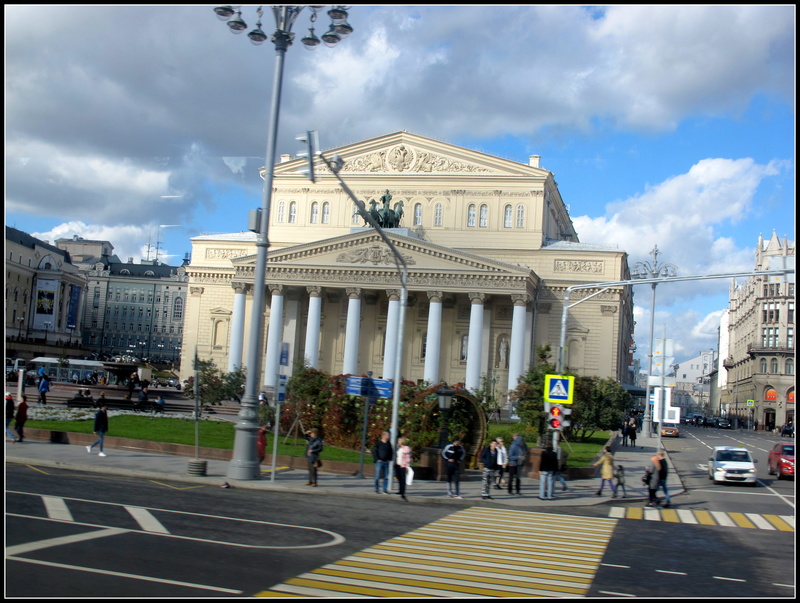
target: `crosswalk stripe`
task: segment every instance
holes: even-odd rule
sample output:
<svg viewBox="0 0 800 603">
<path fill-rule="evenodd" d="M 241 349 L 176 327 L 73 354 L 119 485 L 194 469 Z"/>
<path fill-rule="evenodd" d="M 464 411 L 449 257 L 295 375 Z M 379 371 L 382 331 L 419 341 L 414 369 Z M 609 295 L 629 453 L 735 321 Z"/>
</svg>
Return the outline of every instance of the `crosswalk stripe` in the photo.
<svg viewBox="0 0 800 603">
<path fill-rule="evenodd" d="M 791 532 L 795 530 L 795 516 L 783 515 L 698 510 L 662 508 L 618 507 L 610 507 L 608 517 L 614 519 L 629 519 L 666 522 L 753 529 L 772 530 Z"/>
<path fill-rule="evenodd" d="M 146 509 L 139 507 L 134 507 L 126 506 L 124 507 L 140 526 L 144 531 L 156 533 L 169 534 L 169 531 Z"/>
<path fill-rule="evenodd" d="M 66 501 L 62 498 L 58 497 L 42 496 L 42 499 L 49 518 L 52 519 L 74 522 L 73 517 L 66 504 Z"/>
<path fill-rule="evenodd" d="M 342 597 L 347 596 L 396 597 L 404 596 L 459 597 L 586 596 L 617 523 L 616 519 L 575 517 L 525 511 L 509 513 L 475 507 L 460 511 L 416 529 L 275 585 L 255 596 L 272 596 L 275 592 L 298 596 Z M 552 538 L 553 520 L 559 520 L 570 529 L 565 537 Z"/>
</svg>

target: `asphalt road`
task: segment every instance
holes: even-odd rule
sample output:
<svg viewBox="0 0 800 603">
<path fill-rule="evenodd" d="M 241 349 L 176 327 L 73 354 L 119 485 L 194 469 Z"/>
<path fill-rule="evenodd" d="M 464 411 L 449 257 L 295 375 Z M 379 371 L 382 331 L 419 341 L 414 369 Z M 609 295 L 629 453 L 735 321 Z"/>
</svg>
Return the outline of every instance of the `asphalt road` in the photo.
<svg viewBox="0 0 800 603">
<path fill-rule="evenodd" d="M 241 490 L 163 482 L 16 465 L 6 465 L 6 595 L 12 597 L 196 597 L 247 596 L 306 588 L 316 580 L 343 581 L 339 588 L 386 588 L 389 573 L 367 565 L 359 581 L 348 577 L 355 564 L 349 556 L 366 555 L 379 561 L 376 549 L 398 548 L 403 538 L 419 538 L 420 531 L 436 532 L 434 544 L 413 540 L 410 557 L 424 559 L 432 546 L 453 568 L 472 556 L 474 565 L 425 583 L 431 594 L 459 588 L 465 582 L 476 588 L 492 584 L 479 570 L 504 547 L 520 551 L 519 559 L 527 558 L 523 549 L 535 545 L 550 554 L 551 563 L 536 562 L 553 594 L 559 594 L 561 574 L 576 571 L 583 548 L 596 547 L 599 561 L 588 574 L 587 587 L 579 593 L 587 596 L 713 597 L 794 597 L 794 533 L 608 518 L 608 504 L 549 513 L 473 507 L 455 512 L 448 506 L 404 503 L 395 497 L 373 500 Z M 768 499 L 751 499 L 752 494 L 724 490 L 702 492 L 703 504 L 720 505 L 773 505 Z M 523 520 L 541 530 L 532 542 L 502 535 L 492 529 L 510 525 Z M 677 441 L 685 447 L 685 458 L 704 454 L 695 439 Z M 558 549 L 581 532 L 587 543 L 562 554 Z M 729 495 L 747 497 L 744 503 L 727 501 Z M 385 563 L 394 571 L 400 564 L 393 558 Z M 495 587 L 500 597 L 506 585 L 500 581 Z M 604 537 L 589 532 L 609 529 Z M 467 515 L 471 522 L 452 520 Z"/>
</svg>

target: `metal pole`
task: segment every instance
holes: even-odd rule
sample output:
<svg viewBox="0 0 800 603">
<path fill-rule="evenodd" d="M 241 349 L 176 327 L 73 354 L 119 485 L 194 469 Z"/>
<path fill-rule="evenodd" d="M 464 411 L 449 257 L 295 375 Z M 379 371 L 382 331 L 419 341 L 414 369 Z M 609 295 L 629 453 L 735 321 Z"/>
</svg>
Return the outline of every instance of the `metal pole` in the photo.
<svg viewBox="0 0 800 603">
<path fill-rule="evenodd" d="M 661 429 L 663 425 L 666 414 L 666 393 L 665 384 L 666 362 L 666 351 L 667 347 L 666 334 L 666 324 L 663 324 L 662 358 L 661 398 L 658 435 L 658 449 L 663 449 L 662 438 L 662 433 Z"/>
<path fill-rule="evenodd" d="M 373 387 L 372 380 L 372 371 L 368 371 L 368 392 L 366 396 L 364 396 L 364 414 L 362 434 L 359 467 L 356 477 L 363 479 L 364 477 L 363 469 L 366 445 L 366 440 L 368 421 L 368 411 L 373 399 L 370 395 Z"/>
<path fill-rule="evenodd" d="M 652 291 L 649 344 L 649 355 L 645 403 L 645 416 L 643 428 L 648 438 L 652 437 L 652 418 L 653 406 L 650 402 L 650 396 L 652 391 L 650 381 L 650 376 L 652 375 L 654 342 L 654 319 L 656 292 L 656 287 L 657 283 L 651 283 Z"/>
<path fill-rule="evenodd" d="M 266 306 L 266 283 L 267 254 L 269 245 L 268 230 L 273 183 L 276 148 L 285 54 L 291 42 L 290 34 L 277 29 L 272 38 L 276 48 L 276 56 L 266 154 L 261 213 L 256 244 L 257 254 L 254 278 L 253 301 L 247 351 L 247 368 L 245 389 L 235 433 L 234 450 L 227 474 L 229 478 L 243 480 L 260 479 L 260 474 L 256 451 L 258 426 L 256 421 L 258 385 L 261 376 L 264 317 Z"/>
</svg>

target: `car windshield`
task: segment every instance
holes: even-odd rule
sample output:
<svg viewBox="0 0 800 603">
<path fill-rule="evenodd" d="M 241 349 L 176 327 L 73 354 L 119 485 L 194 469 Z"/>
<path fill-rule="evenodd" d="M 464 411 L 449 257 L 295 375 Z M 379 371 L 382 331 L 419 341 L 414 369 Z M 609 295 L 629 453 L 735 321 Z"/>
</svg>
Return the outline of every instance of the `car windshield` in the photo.
<svg viewBox="0 0 800 603">
<path fill-rule="evenodd" d="M 678 426 L 674 423 L 665 423 L 662 425 L 666 428 L 674 428 Z"/>
<path fill-rule="evenodd" d="M 745 451 L 722 451 L 718 453 L 718 461 L 739 462 L 750 462 L 750 458 L 749 454 Z"/>
<path fill-rule="evenodd" d="M 781 454 L 785 456 L 792 456 L 792 458 L 795 454 L 795 450 L 794 445 L 785 445 L 782 449 Z"/>
</svg>

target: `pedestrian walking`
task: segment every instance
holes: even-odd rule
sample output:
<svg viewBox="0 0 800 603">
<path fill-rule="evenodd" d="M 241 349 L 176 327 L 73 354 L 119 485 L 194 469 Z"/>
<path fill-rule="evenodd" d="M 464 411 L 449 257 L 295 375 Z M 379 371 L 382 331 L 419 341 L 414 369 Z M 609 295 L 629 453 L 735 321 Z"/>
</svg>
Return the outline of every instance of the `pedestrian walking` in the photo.
<svg viewBox="0 0 800 603">
<path fill-rule="evenodd" d="M 103 403 L 95 416 L 93 430 L 98 435 L 98 439 L 89 446 L 85 446 L 87 451 L 90 455 L 94 446 L 99 445 L 99 456 L 103 457 L 107 456 L 104 452 L 103 448 L 104 442 L 104 438 L 109 429 L 109 424 L 107 410 L 107 404 Z"/>
<path fill-rule="evenodd" d="M 451 498 L 461 499 L 460 492 L 460 465 L 466 455 L 466 451 L 461 444 L 460 438 L 456 437 L 451 444 L 446 445 L 441 454 L 445 461 L 446 475 L 448 494 Z"/>
<path fill-rule="evenodd" d="M 612 498 L 616 498 L 616 488 L 613 482 L 614 474 L 614 458 L 608 445 L 604 447 L 604 453 L 600 460 L 593 465 L 597 466 L 601 466 L 601 481 L 599 489 L 595 495 L 600 496 L 605 485 L 607 482 L 612 491 Z"/>
<path fill-rule="evenodd" d="M 509 450 L 508 479 L 508 494 L 514 494 L 512 493 L 520 494 L 521 482 L 520 477 L 526 461 L 528 450 L 523 438 L 520 434 L 514 432 L 512 443 Z"/>
<path fill-rule="evenodd" d="M 651 464 L 646 469 L 645 475 L 643 478 L 643 483 L 647 485 L 648 491 L 648 502 L 645 506 L 650 507 L 654 507 L 658 505 L 658 500 L 656 494 L 657 488 L 658 488 L 660 465 L 657 455 L 654 455 L 651 459 Z"/>
<path fill-rule="evenodd" d="M 318 431 L 315 427 L 306 431 L 305 437 L 307 444 L 305 454 L 308 464 L 308 481 L 305 485 L 317 487 L 317 471 L 321 466 L 320 454 L 323 449 L 323 445 L 322 441 L 318 436 Z"/>
<path fill-rule="evenodd" d="M 375 474 L 374 487 L 376 493 L 380 493 L 389 494 L 388 489 L 388 481 L 390 465 L 394 457 L 394 453 L 392 445 L 390 441 L 390 432 L 384 431 L 381 435 L 380 439 L 375 445 L 372 450 L 373 459 L 375 463 Z"/>
<path fill-rule="evenodd" d="M 628 436 L 630 441 L 630 445 L 635 448 L 636 444 L 637 434 L 637 427 L 635 421 L 629 424 L 628 431 Z"/>
<path fill-rule="evenodd" d="M 624 467 L 618 464 L 615 472 L 617 492 L 622 487 L 622 498 L 626 498 L 625 478 L 625 474 Z"/>
<path fill-rule="evenodd" d="M 258 462 L 260 466 L 265 459 L 266 455 L 267 437 L 268 424 L 262 424 L 259 428 L 258 433 L 257 444 Z"/>
<path fill-rule="evenodd" d="M 50 391 L 50 386 L 49 381 L 46 375 L 43 375 L 40 381 L 38 386 L 39 398 L 39 403 L 43 405 L 47 404 L 46 394 Z"/>
<path fill-rule="evenodd" d="M 28 416 L 28 407 L 26 394 L 22 394 L 20 400 L 20 404 L 16 407 L 15 422 L 15 430 L 18 434 L 17 441 L 22 443 L 24 439 L 24 426 Z"/>
<path fill-rule="evenodd" d="M 627 420 L 625 421 L 621 428 L 622 442 L 622 446 L 628 447 L 628 443 L 630 427 Z"/>
<path fill-rule="evenodd" d="M 497 446 L 497 458 L 498 468 L 496 474 L 496 478 L 495 489 L 503 489 L 503 477 L 505 472 L 507 472 L 508 464 L 508 451 L 504 444 L 503 438 L 500 437 L 496 438 Z"/>
<path fill-rule="evenodd" d="M 548 444 L 541 456 L 539 475 L 540 484 L 539 493 L 539 498 L 545 500 L 553 500 L 554 479 L 554 475 L 558 468 L 558 458 L 552 444 Z"/>
<path fill-rule="evenodd" d="M 656 458 L 658 462 L 658 480 L 656 486 L 656 494 L 659 488 L 663 488 L 665 496 L 665 501 L 664 506 L 668 508 L 671 504 L 671 499 L 668 491 L 667 480 L 668 468 L 664 450 L 659 450 L 656 455 Z"/>
<path fill-rule="evenodd" d="M 395 466 L 395 473 L 399 483 L 399 494 L 404 501 L 408 502 L 405 494 L 407 483 L 409 476 L 408 474 L 411 470 L 412 451 L 408 444 L 409 440 L 406 438 L 399 438 Z"/>
<path fill-rule="evenodd" d="M 498 465 L 497 441 L 491 441 L 489 445 L 483 449 L 480 459 L 483 466 L 483 474 L 481 495 L 483 500 L 492 499 L 490 493 L 494 480 Z"/>
<path fill-rule="evenodd" d="M 11 439 L 12 443 L 16 442 L 16 434 L 12 431 L 10 426 L 12 421 L 14 420 L 16 407 L 12 396 L 10 392 L 6 392 L 5 397 L 5 428 L 7 437 Z"/>
</svg>

